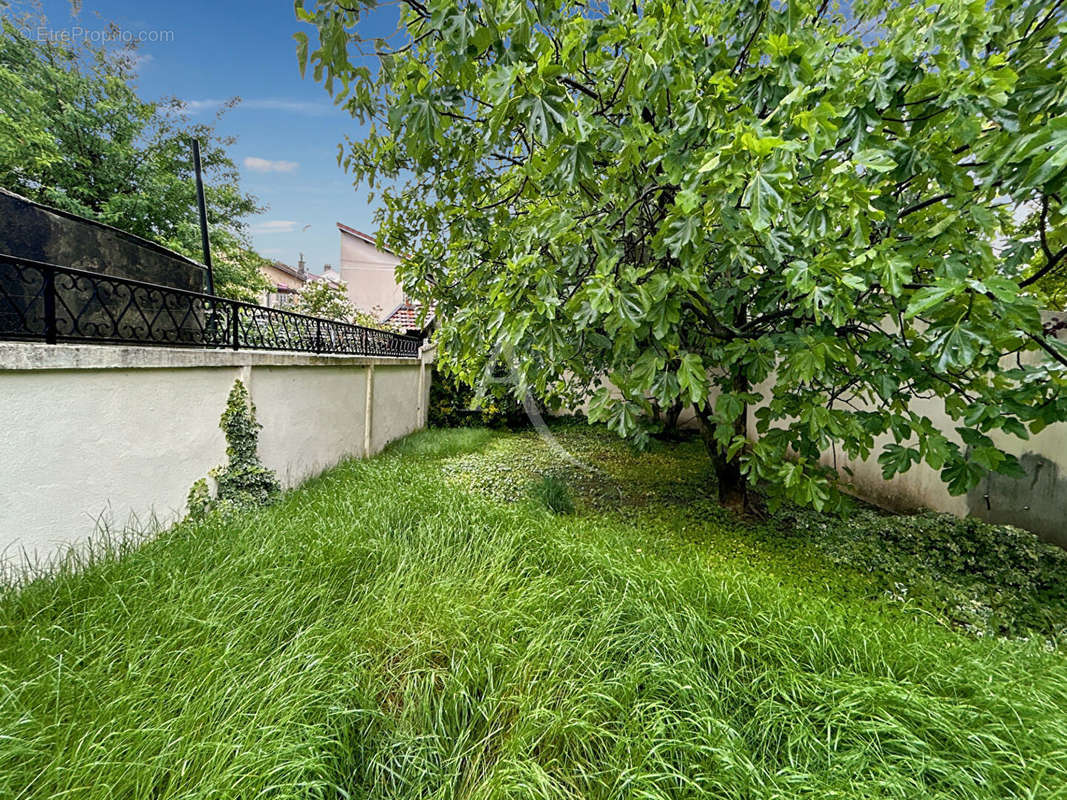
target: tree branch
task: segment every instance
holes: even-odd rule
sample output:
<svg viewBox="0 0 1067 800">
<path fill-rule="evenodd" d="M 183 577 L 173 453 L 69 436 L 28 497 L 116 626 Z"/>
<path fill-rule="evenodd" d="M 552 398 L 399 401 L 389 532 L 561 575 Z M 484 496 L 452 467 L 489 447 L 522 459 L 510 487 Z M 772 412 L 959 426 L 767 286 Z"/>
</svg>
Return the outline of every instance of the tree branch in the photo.
<svg viewBox="0 0 1067 800">
<path fill-rule="evenodd" d="M 907 207 L 898 214 L 898 219 L 902 219 L 910 214 L 915 213 L 935 204 L 951 198 L 955 195 L 952 193 L 944 193 Z"/>
<path fill-rule="evenodd" d="M 1039 280 L 1057 266 L 1060 261 L 1067 255 L 1067 246 L 1063 247 L 1056 253 L 1052 253 L 1047 240 L 1047 218 L 1049 205 L 1047 196 L 1043 194 L 1041 213 L 1039 223 L 1039 236 L 1042 250 L 1046 258 L 1046 264 L 1035 273 L 1019 283 L 1020 288 L 1024 288 Z"/>
<path fill-rule="evenodd" d="M 567 86 L 595 100 L 601 104 L 601 99 L 599 93 L 579 82 L 567 76 L 560 76 L 557 80 Z"/>
<path fill-rule="evenodd" d="M 1067 366 L 1067 360 L 1059 354 L 1042 338 L 1030 333 L 1026 333 L 1028 337 L 1033 340 L 1036 344 L 1056 361 L 1063 366 Z"/>
</svg>

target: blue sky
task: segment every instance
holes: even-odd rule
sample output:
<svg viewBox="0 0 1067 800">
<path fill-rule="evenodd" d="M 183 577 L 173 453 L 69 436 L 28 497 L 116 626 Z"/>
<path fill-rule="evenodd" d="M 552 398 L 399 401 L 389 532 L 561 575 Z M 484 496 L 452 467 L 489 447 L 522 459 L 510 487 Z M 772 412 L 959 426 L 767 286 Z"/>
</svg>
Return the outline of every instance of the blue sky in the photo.
<svg viewBox="0 0 1067 800">
<path fill-rule="evenodd" d="M 310 78 L 300 78 L 292 35 L 299 29 L 313 30 L 296 21 L 291 0 L 228 0 L 224 3 L 193 0 L 174 2 L 123 0 L 83 0 L 79 16 L 72 20 L 69 0 L 45 0 L 44 7 L 51 28 L 99 30 L 109 21 L 135 36 L 161 31 L 169 41 L 148 41 L 140 45 L 139 94 L 149 100 L 173 95 L 191 103 L 197 114 L 209 120 L 224 100 L 239 95 L 243 102 L 220 120 L 218 132 L 238 136 L 230 154 L 241 167 L 243 186 L 271 208 L 252 220 L 252 243 L 262 254 L 294 265 L 302 251 L 312 272 L 321 272 L 325 262 L 336 266 L 339 256 L 339 235 L 334 224 L 340 221 L 372 234 L 376 229 L 366 190 L 355 188 L 336 160 L 337 146 L 346 134 L 358 138 L 361 126 L 333 105 L 324 89 Z M 364 36 L 385 36 L 395 30 L 395 15 L 381 12 L 360 31 Z"/>
</svg>

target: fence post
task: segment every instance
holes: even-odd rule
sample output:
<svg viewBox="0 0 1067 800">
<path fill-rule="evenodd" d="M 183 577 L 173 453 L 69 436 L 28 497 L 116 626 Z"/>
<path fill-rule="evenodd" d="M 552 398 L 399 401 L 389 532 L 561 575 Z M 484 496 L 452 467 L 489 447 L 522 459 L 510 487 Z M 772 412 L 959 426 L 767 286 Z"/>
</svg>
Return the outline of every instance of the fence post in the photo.
<svg viewBox="0 0 1067 800">
<path fill-rule="evenodd" d="M 232 313 L 232 350 L 239 350 L 239 306 L 235 303 L 231 303 L 230 305 Z"/>
<path fill-rule="evenodd" d="M 321 353 L 323 349 L 322 343 L 321 324 L 321 319 L 316 319 L 316 340 L 315 353 Z"/>
<path fill-rule="evenodd" d="M 55 287 L 55 272 L 51 267 L 47 267 L 43 271 L 44 332 L 46 344 L 57 344 L 56 306 Z"/>
</svg>

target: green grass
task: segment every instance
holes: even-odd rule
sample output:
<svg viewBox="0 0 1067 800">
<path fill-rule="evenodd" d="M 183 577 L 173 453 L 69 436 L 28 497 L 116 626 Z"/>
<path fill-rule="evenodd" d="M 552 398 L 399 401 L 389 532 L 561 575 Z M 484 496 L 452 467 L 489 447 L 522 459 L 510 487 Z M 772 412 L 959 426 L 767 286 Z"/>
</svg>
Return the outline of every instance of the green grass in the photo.
<svg viewBox="0 0 1067 800">
<path fill-rule="evenodd" d="M 640 455 L 595 434 L 571 434 L 597 471 L 573 473 L 576 514 L 560 517 L 522 497 L 529 478 L 493 454 L 518 447 L 536 473 L 548 462 L 521 437 L 478 431 L 437 431 L 411 436 L 377 459 L 345 464 L 258 513 L 176 527 L 118 559 L 103 556 L 77 570 L 77 563 L 0 596 L 0 797 L 34 798 L 942 798 L 1067 797 L 1067 659 L 1039 643 L 961 635 L 917 609 L 881 598 L 874 577 L 840 569 L 813 548 L 774 543 L 770 526 L 743 525 L 708 507 L 694 507 L 691 493 L 706 488 L 704 468 L 688 445 Z M 501 500 L 514 484 L 517 503 Z"/>
<path fill-rule="evenodd" d="M 495 439 L 475 453 L 453 455 L 442 468 L 452 484 L 502 502 L 522 502 L 525 487 L 551 477 L 557 494 L 574 488 L 580 512 L 661 532 L 657 550 L 669 550 L 684 541 L 699 542 L 707 558 L 727 562 L 755 558 L 762 573 L 792 584 L 799 591 L 825 593 L 857 600 L 889 598 L 914 613 L 931 615 L 947 626 L 981 635 L 1035 638 L 1067 651 L 1067 552 L 1019 529 L 929 512 L 911 516 L 893 515 L 859 504 L 844 518 L 790 506 L 760 519 L 739 520 L 718 506 L 711 467 L 702 444 L 696 439 L 669 445 L 653 441 L 651 451 L 641 453 L 602 430 L 569 421 L 553 425 L 551 446 L 534 430 Z M 544 504 L 543 491 L 533 493 Z"/>
<path fill-rule="evenodd" d="M 530 493 L 532 498 L 553 513 L 564 515 L 574 513 L 575 509 L 570 489 L 566 481 L 555 475 L 547 474 L 541 476 L 531 484 Z"/>
</svg>

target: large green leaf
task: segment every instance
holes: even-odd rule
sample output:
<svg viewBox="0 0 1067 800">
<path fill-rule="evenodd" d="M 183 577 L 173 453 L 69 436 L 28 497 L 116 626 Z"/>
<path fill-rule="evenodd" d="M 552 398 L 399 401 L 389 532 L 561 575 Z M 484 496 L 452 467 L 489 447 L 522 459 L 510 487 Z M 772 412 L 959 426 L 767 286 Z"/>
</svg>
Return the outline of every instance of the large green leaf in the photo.
<svg viewBox="0 0 1067 800">
<path fill-rule="evenodd" d="M 685 353 L 681 359 L 677 372 L 677 377 L 680 389 L 687 402 L 692 403 L 702 404 L 707 397 L 709 388 L 707 377 L 702 359 L 697 353 Z"/>
</svg>

